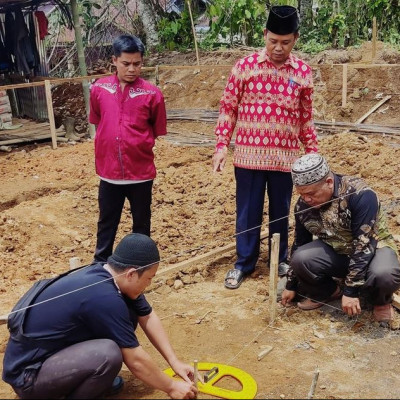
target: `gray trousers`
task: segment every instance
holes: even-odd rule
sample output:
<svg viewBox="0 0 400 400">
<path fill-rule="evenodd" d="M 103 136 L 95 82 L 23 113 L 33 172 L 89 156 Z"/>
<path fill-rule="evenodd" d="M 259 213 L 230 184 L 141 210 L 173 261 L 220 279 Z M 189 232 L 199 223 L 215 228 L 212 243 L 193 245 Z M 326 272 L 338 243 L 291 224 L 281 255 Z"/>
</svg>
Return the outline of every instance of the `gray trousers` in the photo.
<svg viewBox="0 0 400 400">
<path fill-rule="evenodd" d="M 58 399 L 62 398 L 75 399 L 92 399 L 101 396 L 106 390 L 111 388 L 114 379 L 119 372 L 122 366 L 122 356 L 120 348 L 114 341 L 107 339 L 98 339 L 83 342 L 70 346 L 54 354 L 44 361 L 37 375 L 32 379 L 28 376 L 25 377 L 25 386 L 21 388 L 14 388 L 14 390 L 21 399 Z"/>
<path fill-rule="evenodd" d="M 300 247 L 293 253 L 290 263 L 299 281 L 299 293 L 306 295 L 314 300 L 323 301 L 330 297 L 336 289 L 337 283 L 331 278 L 345 278 L 348 272 L 349 262 L 349 256 L 337 254 L 332 247 L 319 240 L 314 241 Z M 361 289 L 363 294 L 372 305 L 380 305 L 389 304 L 392 300 L 393 293 L 400 287 L 400 268 L 399 261 L 395 252 L 390 247 L 385 247 L 376 250 L 375 254 L 368 266 L 365 282 Z"/>
</svg>

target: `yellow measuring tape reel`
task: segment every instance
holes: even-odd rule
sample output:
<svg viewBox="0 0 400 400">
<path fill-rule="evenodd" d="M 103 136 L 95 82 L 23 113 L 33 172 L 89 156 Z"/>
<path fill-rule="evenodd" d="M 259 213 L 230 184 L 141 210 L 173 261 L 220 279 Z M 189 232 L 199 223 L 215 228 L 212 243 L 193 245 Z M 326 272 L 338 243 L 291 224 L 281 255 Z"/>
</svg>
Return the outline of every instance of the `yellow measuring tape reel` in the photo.
<svg viewBox="0 0 400 400">
<path fill-rule="evenodd" d="M 198 371 L 206 371 L 204 378 L 204 383 L 198 382 L 198 390 L 203 393 L 226 399 L 254 399 L 257 393 L 257 383 L 251 375 L 244 371 L 238 368 L 222 364 L 208 363 L 198 363 Z M 242 389 L 238 391 L 222 388 L 214 385 L 225 376 L 229 376 L 241 383 Z M 170 368 L 163 371 L 168 375 L 172 377 L 176 376 L 175 372 Z"/>
</svg>

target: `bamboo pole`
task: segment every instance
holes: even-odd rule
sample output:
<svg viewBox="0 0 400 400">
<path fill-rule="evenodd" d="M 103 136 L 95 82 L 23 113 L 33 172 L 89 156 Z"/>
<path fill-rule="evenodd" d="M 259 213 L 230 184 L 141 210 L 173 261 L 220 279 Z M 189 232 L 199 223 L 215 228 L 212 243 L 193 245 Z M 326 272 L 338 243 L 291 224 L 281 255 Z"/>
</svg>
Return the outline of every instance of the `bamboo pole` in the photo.
<svg viewBox="0 0 400 400">
<path fill-rule="evenodd" d="M 348 78 L 347 80 L 348 72 L 348 66 L 347 64 L 343 64 L 343 68 L 342 85 L 342 107 L 346 107 L 347 103 L 347 84 Z"/>
<path fill-rule="evenodd" d="M 278 273 L 279 253 L 280 233 L 273 233 L 270 245 L 271 247 L 270 272 L 269 293 L 269 299 L 270 321 L 270 325 L 273 325 L 275 321 L 277 312 L 277 293 Z"/>
<path fill-rule="evenodd" d="M 70 1 L 74 25 L 76 45 L 77 49 L 79 67 L 82 76 L 87 76 L 87 69 L 85 59 L 83 43 L 82 38 L 80 21 L 77 3 L 77 0 L 72 0 Z M 89 116 L 90 109 L 89 100 L 90 102 L 89 83 L 85 78 L 82 82 L 83 93 L 87 117 Z M 89 123 L 89 132 L 91 137 L 93 138 L 95 134 L 95 129 L 93 125 Z"/>
<path fill-rule="evenodd" d="M 377 36 L 377 30 L 376 17 L 373 17 L 373 21 L 372 38 L 372 47 L 371 62 L 373 62 L 375 60 L 376 56 Z"/>
<path fill-rule="evenodd" d="M 52 142 L 52 148 L 55 149 L 57 148 L 57 141 L 55 124 L 53 107 L 51 89 L 51 84 L 49 80 L 45 80 L 45 90 L 47 106 L 49 122 L 50 126 L 50 130 Z"/>
<path fill-rule="evenodd" d="M 197 43 L 196 36 L 195 28 L 192 14 L 190 0 L 187 0 L 188 8 L 191 21 L 193 36 L 195 48 L 196 53 L 197 65 L 199 65 L 199 56 Z"/>
</svg>

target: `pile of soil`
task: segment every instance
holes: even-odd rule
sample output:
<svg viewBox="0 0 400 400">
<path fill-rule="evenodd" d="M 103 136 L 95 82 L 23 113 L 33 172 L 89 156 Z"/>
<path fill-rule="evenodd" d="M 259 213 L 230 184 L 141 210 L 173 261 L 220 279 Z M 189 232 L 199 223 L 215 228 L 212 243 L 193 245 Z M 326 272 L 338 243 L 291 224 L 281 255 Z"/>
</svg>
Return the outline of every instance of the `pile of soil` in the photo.
<svg viewBox="0 0 400 400">
<path fill-rule="evenodd" d="M 152 211 L 152 236 L 159 246 L 162 259 L 159 272 L 147 296 L 161 318 L 176 352 L 183 360 L 227 364 L 240 368 L 252 375 L 258 385 L 257 398 L 305 398 L 309 392 L 314 372 L 319 368 L 319 378 L 315 391 L 316 398 L 399 398 L 398 365 L 400 354 L 400 332 L 381 327 L 373 322 L 370 308 L 364 303 L 362 315 L 352 318 L 344 315 L 337 302 L 316 311 L 302 312 L 295 308 L 288 309 L 278 306 L 278 315 L 274 324 L 270 326 L 268 247 L 267 240 L 262 241 L 260 258 L 255 272 L 238 290 L 230 291 L 223 287 L 224 274 L 234 264 L 235 218 L 235 189 L 231 149 L 225 170 L 220 174 L 213 174 L 211 168 L 214 123 L 174 121 L 168 124 L 169 134 L 157 140 L 155 151 L 158 174 L 154 184 Z M 97 196 L 98 178 L 94 173 L 93 140 L 85 139 L 77 143 L 62 143 L 53 151 L 48 142 L 16 147 L 12 153 L 0 153 L 0 183 L 3 189 L 0 193 L 0 248 L 1 256 L 0 315 L 9 312 L 16 301 L 36 280 L 57 274 L 69 268 L 69 258 L 78 257 L 83 265 L 92 261 L 98 214 Z M 388 215 L 389 225 L 400 250 L 400 194 L 399 177 L 400 136 L 341 133 L 320 135 L 320 151 L 336 172 L 361 176 L 376 190 Z M 168 109 L 216 109 L 230 69 L 211 65 L 208 69 L 161 69 L 158 79 L 166 99 Z M 367 118 L 368 123 L 398 125 L 400 87 L 395 75 L 397 66 L 379 69 L 379 73 L 357 73 L 353 80 L 361 88 L 369 87 L 355 102 L 347 121 L 355 121 L 377 102 L 372 95 L 380 90 L 389 90 L 393 93 L 383 112 L 376 111 Z M 345 120 L 340 114 L 341 97 L 339 71 L 332 65 L 321 64 L 321 75 L 316 85 L 316 112 L 328 119 Z M 118 398 L 156 399 L 165 397 L 162 393 L 150 389 L 132 377 L 124 368 L 121 374 L 128 382 Z M 72 111 L 81 98 L 59 88 L 61 94 L 56 104 Z M 182 145 L 173 131 L 209 139 L 204 145 Z M 140 331 L 141 343 L 163 369 L 169 367 Z M 132 229 L 130 214 L 127 205 L 123 213 L 117 241 Z M 8 339 L 6 325 L 0 325 L 0 362 Z M 17 398 L 8 385 L 0 382 L 0 398 Z M 238 390 L 237 381 L 225 377 L 219 384 L 231 390 Z M 259 362 L 256 355 L 268 345 L 273 350 Z M 230 245 L 232 250 L 206 257 L 207 253 Z M 185 262 L 191 266 L 163 273 L 167 268 Z M 290 241 L 293 240 L 293 210 L 290 217 Z M 265 210 L 263 230 L 268 228 L 268 216 Z M 200 393 L 199 398 L 211 398 Z"/>
</svg>

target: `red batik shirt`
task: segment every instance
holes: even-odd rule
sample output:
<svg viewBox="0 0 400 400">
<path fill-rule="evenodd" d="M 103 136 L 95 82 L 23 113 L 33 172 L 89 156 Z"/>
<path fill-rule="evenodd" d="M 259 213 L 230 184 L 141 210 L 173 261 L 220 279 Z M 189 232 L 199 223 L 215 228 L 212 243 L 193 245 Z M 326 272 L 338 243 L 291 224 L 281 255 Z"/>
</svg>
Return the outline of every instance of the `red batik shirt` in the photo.
<svg viewBox="0 0 400 400">
<path fill-rule="evenodd" d="M 216 149 L 229 145 L 233 132 L 237 127 L 233 162 L 236 167 L 261 170 L 272 170 L 290 172 L 293 163 L 300 155 L 300 142 L 304 147 L 305 153 L 317 152 L 318 142 L 313 123 L 312 100 L 313 92 L 312 71 L 310 67 L 297 57 L 291 54 L 283 65 L 279 68 L 275 67 L 264 49 L 259 53 L 255 53 L 238 61 L 233 68 L 220 103 L 220 111 L 215 133 L 217 137 Z"/>
</svg>

